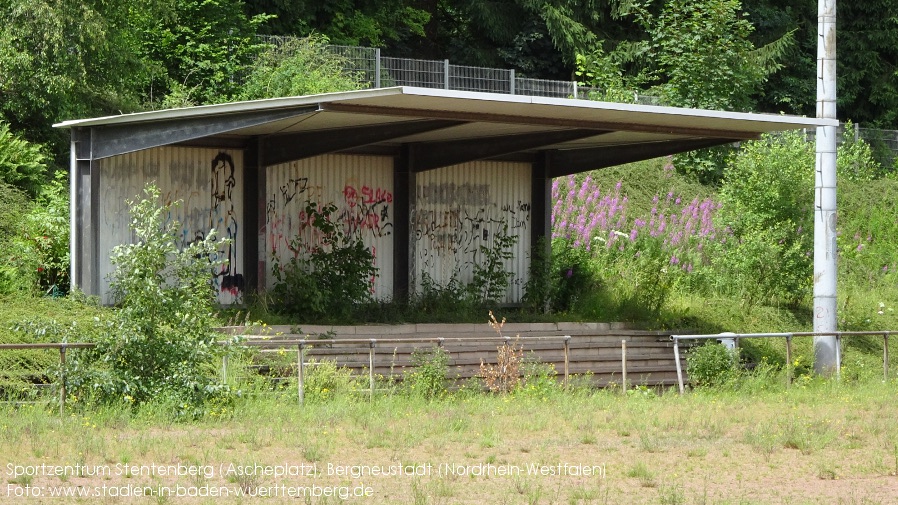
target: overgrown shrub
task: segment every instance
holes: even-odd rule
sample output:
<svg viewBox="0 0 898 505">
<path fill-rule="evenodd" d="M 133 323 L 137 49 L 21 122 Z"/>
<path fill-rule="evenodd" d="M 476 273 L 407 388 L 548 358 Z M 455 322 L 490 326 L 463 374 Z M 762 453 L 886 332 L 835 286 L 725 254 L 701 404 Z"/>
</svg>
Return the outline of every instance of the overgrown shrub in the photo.
<svg viewBox="0 0 898 505">
<path fill-rule="evenodd" d="M 407 374 L 403 380 L 403 386 L 409 394 L 429 399 L 437 398 L 446 393 L 446 383 L 448 375 L 448 352 L 438 347 L 431 347 L 426 349 L 415 349 L 411 355 L 412 365 L 416 368 L 411 373 Z"/>
<path fill-rule="evenodd" d="M 35 204 L 28 216 L 25 238 L 30 243 L 30 249 L 35 253 L 38 263 L 37 270 L 37 286 L 40 292 L 57 296 L 65 294 L 69 291 L 70 254 L 69 245 L 70 224 L 69 219 L 69 196 L 66 172 L 61 171 L 56 173 L 54 179 L 42 187 Z"/>
<path fill-rule="evenodd" d="M 356 381 L 350 369 L 338 366 L 334 360 L 311 360 L 306 364 L 304 380 L 304 399 L 310 403 L 319 403 L 338 398 L 349 397 L 357 387 Z"/>
<path fill-rule="evenodd" d="M 286 38 L 279 44 L 270 46 L 258 56 L 251 67 L 239 98 L 244 100 L 305 95 L 361 89 L 360 76 L 347 70 L 348 66 L 347 59 L 328 50 L 328 39 L 321 35 L 312 35 L 304 38 Z"/>
<path fill-rule="evenodd" d="M 489 245 L 481 244 L 478 250 L 479 260 L 475 259 L 472 282 L 468 287 L 473 298 L 481 303 L 499 302 L 504 301 L 510 279 L 513 274 L 505 269 L 505 262 L 511 260 L 514 256 L 511 250 L 517 241 L 517 236 L 508 234 L 508 223 L 503 223 L 502 227 L 493 237 L 493 243 Z"/>
<path fill-rule="evenodd" d="M 523 377 L 519 389 L 522 394 L 532 396 L 545 397 L 554 392 L 559 390 L 559 384 L 557 378 L 557 372 L 553 363 L 543 363 L 537 360 L 525 359 L 521 369 Z"/>
<path fill-rule="evenodd" d="M 39 259 L 35 251 L 25 238 L 26 231 L 28 227 L 28 217 L 32 205 L 23 191 L 8 184 L 0 181 L 0 247 L 0 295 L 7 294 L 31 294 L 35 288 L 39 265 Z"/>
<path fill-rule="evenodd" d="M 313 317 L 348 317 L 353 307 L 371 300 L 372 285 L 378 270 L 374 265 L 374 255 L 359 237 L 348 234 L 335 216 L 337 209 L 334 204 L 319 208 L 315 202 L 310 202 L 305 210 L 316 244 L 306 244 L 307 239 L 301 233 L 290 242 L 291 249 L 297 253 L 282 267 L 274 257 L 272 270 L 276 281 L 271 293 L 275 305 L 283 312 L 296 315 L 300 314 Z"/>
<path fill-rule="evenodd" d="M 39 193 L 45 177 L 47 158 L 41 145 L 31 143 L 10 130 L 9 126 L 6 122 L 0 121 L 0 183 L 5 183 L 23 191 L 31 197 L 36 197 Z"/>
<path fill-rule="evenodd" d="M 690 350 L 687 355 L 687 372 L 690 382 L 697 387 L 718 387 L 726 384 L 735 378 L 738 374 L 737 366 L 738 362 L 737 353 L 716 342 L 709 342 L 705 344 Z"/>
<path fill-rule="evenodd" d="M 814 148 L 799 132 L 765 136 L 759 141 L 745 143 L 728 168 L 720 192 L 723 206 L 718 214 L 718 225 L 732 230 L 732 238 L 724 243 L 715 245 L 713 266 L 717 272 L 717 287 L 720 292 L 738 296 L 751 303 L 763 303 L 796 305 L 809 296 L 813 259 L 813 220 Z"/>
<path fill-rule="evenodd" d="M 229 389 L 218 382 L 218 369 L 223 348 L 215 343 L 219 336 L 212 330 L 215 324 L 213 312 L 216 294 L 211 281 L 212 270 L 220 265 L 215 253 L 222 245 L 211 230 L 206 237 L 180 250 L 180 224 L 169 219 L 172 204 L 160 204 L 160 192 L 155 186 L 147 185 L 142 199 L 129 202 L 131 210 L 130 228 L 136 242 L 118 246 L 113 250 L 111 262 L 114 267 L 111 284 L 118 306 L 114 316 L 98 339 L 96 349 L 74 364 L 69 384 L 71 392 L 101 402 L 125 402 L 137 405 L 159 401 L 176 409 L 178 414 L 190 417 L 202 414 L 208 402 L 226 399 Z"/>
</svg>

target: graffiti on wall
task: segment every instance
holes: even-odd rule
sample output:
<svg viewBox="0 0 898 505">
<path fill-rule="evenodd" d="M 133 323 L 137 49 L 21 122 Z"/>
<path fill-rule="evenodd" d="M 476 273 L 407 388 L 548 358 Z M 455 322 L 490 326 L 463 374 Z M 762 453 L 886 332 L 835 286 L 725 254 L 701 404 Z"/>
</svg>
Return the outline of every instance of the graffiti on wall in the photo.
<svg viewBox="0 0 898 505">
<path fill-rule="evenodd" d="M 412 221 L 415 236 L 416 268 L 445 285 L 454 275 L 466 282 L 474 264 L 479 260 L 482 246 L 490 247 L 494 236 L 507 224 L 509 234 L 523 236 L 529 227 L 531 204 L 520 200 L 501 202 L 501 196 L 492 194 L 489 184 L 439 182 L 418 185 L 416 189 L 416 206 Z M 517 271 L 511 283 L 518 284 L 522 278 Z"/>
<path fill-rule="evenodd" d="M 226 261 L 214 275 L 219 287 L 220 292 L 238 296 L 242 293 L 245 287 L 244 275 L 238 272 L 239 263 L 237 255 L 238 245 L 239 217 L 235 211 L 234 190 L 236 186 L 235 165 L 232 157 L 228 153 L 219 152 L 211 163 L 211 186 L 209 220 L 209 229 L 216 228 L 221 237 L 228 239 L 225 249 L 219 252 Z"/>
<path fill-rule="evenodd" d="M 213 260 L 224 259 L 226 263 L 210 272 L 213 284 L 219 294 L 218 301 L 225 304 L 237 302 L 246 288 L 241 263 L 242 239 L 241 235 L 242 189 L 238 183 L 242 178 L 242 168 L 239 153 L 200 148 L 163 147 L 101 160 L 101 191 L 108 197 L 100 199 L 102 231 L 99 238 L 101 251 L 108 251 L 119 244 L 136 241 L 131 232 L 127 200 L 141 194 L 146 183 L 154 183 L 161 190 L 161 202 L 172 207 L 165 219 L 168 226 L 176 221 L 180 247 L 185 247 L 198 240 L 202 240 L 214 227 L 218 237 L 230 240 L 215 253 Z M 101 252 L 100 276 L 103 301 L 109 303 L 108 283 L 113 267 Z"/>
<path fill-rule="evenodd" d="M 275 264 L 282 264 L 291 257 L 302 257 L 315 251 L 323 245 L 323 238 L 320 231 L 316 228 L 306 210 L 310 206 L 319 211 L 331 204 L 337 208 L 334 219 L 343 226 L 342 232 L 348 237 L 361 239 L 374 255 L 376 268 L 379 259 L 377 255 L 378 245 L 383 239 L 390 240 L 393 228 L 392 214 L 393 208 L 393 194 L 390 189 L 361 182 L 351 177 L 346 178 L 340 186 L 332 187 L 312 183 L 308 177 L 294 177 L 287 180 L 270 193 L 266 206 L 266 227 L 268 251 Z M 372 279 L 373 286 L 377 279 Z"/>
</svg>

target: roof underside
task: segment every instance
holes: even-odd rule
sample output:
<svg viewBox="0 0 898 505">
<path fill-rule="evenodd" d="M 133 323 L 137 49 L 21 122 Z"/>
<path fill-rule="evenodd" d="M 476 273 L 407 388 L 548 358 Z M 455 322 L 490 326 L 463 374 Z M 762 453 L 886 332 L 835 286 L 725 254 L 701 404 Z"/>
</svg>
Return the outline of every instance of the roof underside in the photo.
<svg viewBox="0 0 898 505">
<path fill-rule="evenodd" d="M 73 128 L 78 159 L 98 159 L 163 145 L 199 145 L 241 147 L 257 141 L 263 166 L 334 152 L 373 152 L 396 155 L 403 146 L 411 150 L 418 171 L 479 159 L 500 158 L 546 161 L 556 176 L 760 137 L 762 133 L 835 124 L 834 120 L 760 114 L 752 114 L 509 95 L 398 87 L 177 109 L 82 120 L 68 121 L 54 126 Z"/>
</svg>

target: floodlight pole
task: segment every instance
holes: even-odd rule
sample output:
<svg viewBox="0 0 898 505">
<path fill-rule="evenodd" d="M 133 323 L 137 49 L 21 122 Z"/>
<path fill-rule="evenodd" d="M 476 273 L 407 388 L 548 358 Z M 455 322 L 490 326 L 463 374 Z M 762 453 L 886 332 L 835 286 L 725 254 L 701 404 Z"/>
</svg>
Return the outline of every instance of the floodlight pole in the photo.
<svg viewBox="0 0 898 505">
<path fill-rule="evenodd" d="M 813 331 L 823 333 L 837 331 L 837 308 L 836 179 L 836 151 L 838 126 L 817 126 L 816 133 L 815 206 L 814 225 L 814 298 Z M 817 118 L 836 119 L 836 0 L 818 0 L 818 19 Z M 837 336 L 814 336 L 814 366 L 816 373 L 824 375 L 837 375 L 839 371 Z"/>
</svg>

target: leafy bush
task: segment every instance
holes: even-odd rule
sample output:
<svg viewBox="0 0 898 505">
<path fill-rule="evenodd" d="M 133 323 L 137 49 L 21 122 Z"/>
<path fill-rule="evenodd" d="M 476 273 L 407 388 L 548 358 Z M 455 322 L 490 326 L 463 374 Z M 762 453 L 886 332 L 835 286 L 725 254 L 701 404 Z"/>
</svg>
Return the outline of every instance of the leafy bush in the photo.
<svg viewBox="0 0 898 505">
<path fill-rule="evenodd" d="M 41 146 L 28 141 L 11 131 L 7 123 L 0 121 L 0 182 L 16 187 L 32 197 L 36 197 L 39 193 L 44 180 L 47 159 Z"/>
<path fill-rule="evenodd" d="M 559 391 L 559 384 L 557 380 L 557 372 L 553 363 L 543 363 L 536 360 L 526 359 L 522 366 L 523 378 L 518 390 L 525 395 L 530 395 L 540 397 L 545 397 L 554 392 Z"/>
<path fill-rule="evenodd" d="M 39 265 L 39 258 L 33 249 L 25 238 L 25 231 L 28 226 L 28 215 L 31 210 L 32 205 L 23 191 L 8 184 L 0 181 L 0 234 L 3 238 L 0 242 L 0 295 L 30 293 L 34 291 Z"/>
<path fill-rule="evenodd" d="M 508 223 L 503 223 L 502 229 L 494 235 L 492 245 L 480 245 L 479 249 L 480 261 L 475 261 L 473 269 L 473 279 L 469 287 L 472 297 L 482 303 L 499 302 L 504 300 L 512 273 L 505 270 L 505 262 L 511 260 L 514 256 L 511 250 L 517 241 L 517 236 L 508 234 Z"/>
<path fill-rule="evenodd" d="M 310 403 L 320 403 L 342 397 L 348 397 L 356 388 L 356 380 L 352 375 L 351 370 L 345 367 L 339 367 L 333 360 L 323 360 L 319 361 L 311 361 L 306 364 L 304 380 L 304 400 Z"/>
<path fill-rule="evenodd" d="M 366 247 L 360 237 L 347 234 L 342 225 L 334 216 L 337 210 L 336 205 L 329 205 L 319 209 L 316 203 L 310 202 L 305 209 L 313 234 L 320 242 L 314 245 L 310 253 L 301 253 L 308 245 L 303 243 L 303 237 L 299 235 L 291 241 L 291 249 L 298 252 L 286 265 L 282 266 L 273 258 L 273 274 L 276 281 L 271 293 L 274 303 L 281 311 L 291 314 L 301 314 L 314 317 L 333 316 L 348 317 L 353 307 L 371 300 L 372 284 L 378 269 L 374 265 L 374 257 L 370 249 Z"/>
<path fill-rule="evenodd" d="M 361 89 L 359 75 L 346 71 L 348 60 L 327 50 L 328 39 L 318 34 L 303 38 L 288 38 L 280 44 L 271 46 L 259 56 L 251 67 L 242 91 L 240 98 L 246 100 L 279 97 L 308 95 L 329 92 Z"/>
<path fill-rule="evenodd" d="M 114 316 L 98 339 L 95 351 L 75 364 L 70 389 L 101 402 L 128 402 L 136 405 L 159 400 L 177 409 L 178 414 L 191 417 L 203 413 L 206 403 L 227 398 L 228 388 L 217 382 L 218 360 L 224 351 L 216 343 L 213 310 L 216 294 L 211 281 L 211 271 L 221 264 L 212 259 L 222 243 L 215 240 L 213 229 L 206 237 L 180 250 L 179 223 L 167 220 L 171 212 L 171 204 L 159 205 L 160 191 L 151 185 L 144 189 L 144 199 L 129 202 L 131 210 L 131 231 L 137 242 L 118 246 L 113 250 L 111 261 L 115 268 L 111 282 L 119 307 Z"/>
<path fill-rule="evenodd" d="M 47 294 L 60 295 L 67 293 L 69 289 L 70 255 L 69 244 L 69 197 L 66 172 L 56 172 L 55 178 L 43 187 L 28 217 L 28 223 L 25 235 L 37 257 L 37 283 L 40 291 Z"/>
<path fill-rule="evenodd" d="M 687 373 L 691 383 L 698 387 L 718 387 L 726 384 L 737 376 L 737 354 L 726 347 L 716 342 L 710 342 L 690 350 L 687 356 Z"/>
<path fill-rule="evenodd" d="M 448 364 L 449 356 L 446 351 L 438 347 L 433 347 L 426 349 L 414 349 L 411 359 L 415 370 L 407 375 L 403 380 L 406 391 L 411 394 L 429 399 L 438 398 L 446 392 L 446 384 L 448 373 Z"/>
<path fill-rule="evenodd" d="M 772 136 L 768 135 L 758 141 L 745 143 L 728 168 L 720 192 L 723 206 L 718 214 L 718 225 L 732 230 L 732 239 L 716 246 L 714 266 L 717 271 L 718 287 L 722 292 L 737 295 L 750 302 L 785 303 L 794 306 L 808 297 L 812 271 L 813 220 L 814 147 L 797 132 Z"/>
</svg>

